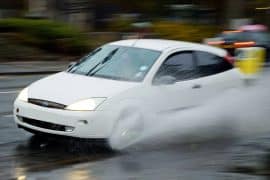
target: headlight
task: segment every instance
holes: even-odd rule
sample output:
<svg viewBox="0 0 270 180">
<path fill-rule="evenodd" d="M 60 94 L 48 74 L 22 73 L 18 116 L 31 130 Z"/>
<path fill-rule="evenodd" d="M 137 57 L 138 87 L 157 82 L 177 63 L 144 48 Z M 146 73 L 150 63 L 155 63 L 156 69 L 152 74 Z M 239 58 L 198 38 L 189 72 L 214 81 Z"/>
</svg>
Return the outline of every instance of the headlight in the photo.
<svg viewBox="0 0 270 180">
<path fill-rule="evenodd" d="M 27 102 L 28 100 L 28 88 L 23 89 L 21 92 L 20 92 L 18 96 L 18 100 L 24 101 Z"/>
<path fill-rule="evenodd" d="M 66 109 L 66 110 L 81 111 L 92 111 L 96 109 L 103 101 L 105 101 L 106 98 L 90 98 L 92 99 L 88 99 L 79 101 L 67 106 Z"/>
</svg>

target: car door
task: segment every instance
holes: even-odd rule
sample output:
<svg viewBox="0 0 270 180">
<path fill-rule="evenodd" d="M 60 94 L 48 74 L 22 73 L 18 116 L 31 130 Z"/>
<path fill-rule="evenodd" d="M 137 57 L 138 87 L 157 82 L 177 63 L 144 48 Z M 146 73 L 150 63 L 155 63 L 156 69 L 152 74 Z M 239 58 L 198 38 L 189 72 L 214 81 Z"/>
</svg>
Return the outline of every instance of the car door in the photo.
<svg viewBox="0 0 270 180">
<path fill-rule="evenodd" d="M 184 51 L 178 52 L 169 55 L 160 67 L 153 79 L 153 84 L 149 92 L 148 97 L 150 101 L 154 102 L 155 110 L 158 110 L 160 112 L 167 112 L 187 109 L 192 108 L 198 104 L 197 99 L 200 94 L 201 88 L 199 83 L 197 79 L 198 77 L 198 72 L 197 72 L 195 59 L 192 51 Z M 171 83 L 163 82 L 158 81 L 164 77 L 173 77 L 176 81 Z"/>
<path fill-rule="evenodd" d="M 149 101 L 154 102 L 155 111 L 156 109 L 160 112 L 165 112 L 177 110 L 181 110 L 193 108 L 201 105 L 211 99 L 221 94 L 227 89 L 239 87 L 242 83 L 238 72 L 229 61 L 225 58 L 210 52 L 193 50 L 194 51 L 186 51 L 173 53 L 166 58 L 153 78 L 153 85 L 148 93 Z M 175 82 L 167 84 L 162 82 L 156 83 L 160 78 L 165 76 L 171 76 L 175 78 Z"/>
<path fill-rule="evenodd" d="M 240 78 L 239 73 L 227 59 L 226 61 L 226 57 L 222 57 L 210 52 L 202 51 L 193 51 L 193 53 L 195 60 L 197 68 L 197 82 L 200 87 L 200 95 L 198 96 L 197 97 L 199 101 L 204 102 L 222 94 L 225 91 L 229 89 L 239 87 L 242 83 L 242 82 Z"/>
</svg>

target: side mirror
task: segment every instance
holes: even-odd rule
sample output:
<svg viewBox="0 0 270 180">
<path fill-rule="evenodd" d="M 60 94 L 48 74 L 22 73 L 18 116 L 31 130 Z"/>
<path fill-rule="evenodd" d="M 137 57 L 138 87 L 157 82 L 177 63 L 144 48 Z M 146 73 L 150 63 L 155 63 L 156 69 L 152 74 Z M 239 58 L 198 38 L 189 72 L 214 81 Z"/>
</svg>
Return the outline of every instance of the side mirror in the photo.
<svg viewBox="0 0 270 180">
<path fill-rule="evenodd" d="M 78 63 L 74 62 L 71 62 L 68 66 L 68 70 L 69 69 Z"/>
<path fill-rule="evenodd" d="M 154 79 L 154 84 L 157 85 L 168 85 L 176 83 L 177 79 L 175 77 L 166 75 L 167 76 L 162 76 L 158 78 L 155 80 Z"/>
</svg>

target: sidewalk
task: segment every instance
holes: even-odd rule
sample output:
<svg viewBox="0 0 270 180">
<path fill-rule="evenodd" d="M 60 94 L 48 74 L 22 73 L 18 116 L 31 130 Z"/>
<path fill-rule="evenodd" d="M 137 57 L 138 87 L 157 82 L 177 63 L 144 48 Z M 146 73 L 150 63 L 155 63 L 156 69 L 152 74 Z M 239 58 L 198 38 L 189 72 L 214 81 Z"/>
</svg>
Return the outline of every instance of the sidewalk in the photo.
<svg viewBox="0 0 270 180">
<path fill-rule="evenodd" d="M 32 61 L 30 62 L 0 62 L 0 75 L 20 75 L 39 74 L 45 74 L 54 73 L 65 70 L 68 66 L 70 62 L 68 61 Z"/>
</svg>

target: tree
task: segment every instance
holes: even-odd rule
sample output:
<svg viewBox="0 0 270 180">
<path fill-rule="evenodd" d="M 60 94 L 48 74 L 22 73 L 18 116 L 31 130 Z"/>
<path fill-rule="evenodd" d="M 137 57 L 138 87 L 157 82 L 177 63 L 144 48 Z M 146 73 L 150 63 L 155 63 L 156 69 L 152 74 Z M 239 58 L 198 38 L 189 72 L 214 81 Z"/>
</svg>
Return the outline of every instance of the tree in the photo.
<svg viewBox="0 0 270 180">
<path fill-rule="evenodd" d="M 105 6 L 109 7 L 110 6 L 116 8 L 118 8 L 121 13 L 139 13 L 149 15 L 152 17 L 154 17 L 158 16 L 164 12 L 164 8 L 166 1 L 162 0 L 146 0 L 142 2 L 143 1 L 133 0 L 106 0 L 108 1 L 102 0 L 95 0 L 95 2 L 94 2 L 97 6 L 101 6 L 105 7 Z"/>
</svg>

